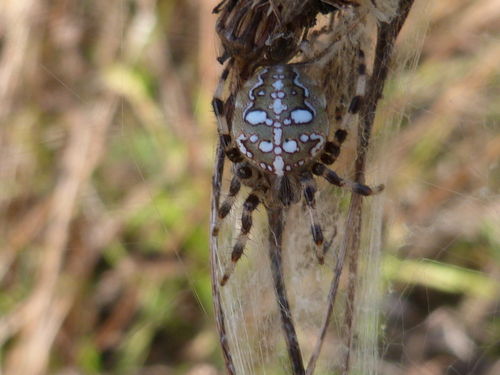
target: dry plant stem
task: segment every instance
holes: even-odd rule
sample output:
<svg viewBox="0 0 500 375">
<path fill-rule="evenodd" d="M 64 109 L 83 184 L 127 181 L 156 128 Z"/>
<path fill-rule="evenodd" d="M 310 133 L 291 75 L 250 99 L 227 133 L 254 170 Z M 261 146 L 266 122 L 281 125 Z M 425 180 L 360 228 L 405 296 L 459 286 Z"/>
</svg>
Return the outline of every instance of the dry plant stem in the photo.
<svg viewBox="0 0 500 375">
<path fill-rule="evenodd" d="M 370 143 L 371 133 L 374 122 L 378 101 L 382 96 L 383 89 L 388 75 L 390 62 L 395 41 L 406 19 L 413 4 L 414 0 L 401 0 L 398 15 L 389 23 L 382 23 L 378 28 L 374 67 L 372 77 L 368 86 L 365 105 L 360 109 L 361 128 L 357 147 L 358 151 L 355 166 L 355 182 L 364 183 L 364 173 L 368 148 Z M 354 302 L 357 282 L 360 236 L 362 226 L 361 203 L 360 197 L 352 196 L 349 212 L 354 212 L 355 227 L 349 254 L 349 274 L 348 297 L 346 303 L 346 312 L 344 328 L 346 333 L 348 349 L 344 361 L 344 373 L 348 374 L 352 340 L 352 325 L 354 317 Z"/>
<path fill-rule="evenodd" d="M 315 347 L 308 364 L 306 375 L 313 375 L 316 365 L 332 315 L 339 284 L 341 273 L 345 262 L 346 252 L 351 237 L 348 235 L 344 235 L 338 255 L 334 271 L 334 277 L 331 283 L 328 298 L 328 306 L 324 322 L 316 343 Z M 350 208 L 346 224 L 346 228 L 352 228 L 355 222 L 354 214 L 357 212 L 351 209 Z M 358 210 L 360 210 L 361 204 L 361 196 L 353 193 L 351 200 L 351 208 L 354 202 L 358 202 L 359 206 Z M 349 233 L 347 230 L 345 233 Z"/>
<path fill-rule="evenodd" d="M 295 328 L 293 324 L 290 307 L 287 297 L 283 274 L 282 248 L 283 232 L 285 221 L 284 219 L 285 213 L 283 208 L 279 208 L 271 209 L 266 207 L 268 217 L 269 231 L 269 254 L 271 262 L 271 268 L 276 295 L 280 313 L 287 349 L 289 356 L 293 375 L 304 375 L 304 366 Z"/>
<path fill-rule="evenodd" d="M 349 371 L 349 367 L 352 342 L 352 328 L 355 310 L 355 299 L 357 282 L 359 253 L 360 243 L 360 238 L 362 226 L 362 201 L 361 196 L 352 194 L 349 211 L 353 213 L 352 218 L 353 222 L 351 242 L 349 250 L 349 279 L 345 312 L 344 333 L 344 337 L 346 337 L 346 347 L 347 349 L 343 361 L 343 374 L 347 374 Z"/>
<path fill-rule="evenodd" d="M 374 67 L 365 98 L 365 102 L 360 111 L 361 125 L 357 148 L 357 158 L 355 164 L 355 181 L 364 184 L 364 175 L 367 153 L 378 102 L 381 96 L 388 74 L 390 62 L 395 41 L 404 23 L 413 4 L 414 0 L 401 0 L 398 14 L 390 23 L 381 23 L 378 28 Z M 347 336 L 346 353 L 343 362 L 343 374 L 348 374 L 352 339 L 352 324 L 354 316 L 354 305 L 361 230 L 362 226 L 362 197 L 353 193 L 351 199 L 346 227 L 355 230 L 344 232 L 353 234 L 345 237 L 342 243 L 337 260 L 334 277 L 331 284 L 328 309 L 322 329 L 307 368 L 306 375 L 312 375 L 315 368 L 332 314 L 341 274 L 345 260 L 346 252 L 349 245 L 350 274 L 347 298 L 346 314 L 344 328 Z"/>
<path fill-rule="evenodd" d="M 227 334 L 224 311 L 223 312 L 220 290 L 221 286 L 219 281 L 221 277 L 219 270 L 219 266 L 220 262 L 218 248 L 218 240 L 216 236 L 211 236 L 210 266 L 212 289 L 213 296 L 214 312 L 216 320 L 217 330 L 226 368 L 229 375 L 235 375 L 236 373 L 227 338 Z M 219 141 L 217 147 L 213 172 L 211 210 L 211 219 L 212 227 L 217 221 L 217 215 L 218 211 L 224 166 L 225 156 L 222 146 Z M 213 228 L 210 229 L 212 233 Z"/>
</svg>

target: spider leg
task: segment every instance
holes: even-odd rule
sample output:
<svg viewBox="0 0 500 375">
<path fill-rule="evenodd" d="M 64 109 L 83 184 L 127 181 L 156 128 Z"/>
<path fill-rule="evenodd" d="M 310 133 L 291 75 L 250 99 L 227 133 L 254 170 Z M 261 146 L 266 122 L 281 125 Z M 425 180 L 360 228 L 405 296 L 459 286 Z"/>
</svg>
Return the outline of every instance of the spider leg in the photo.
<svg viewBox="0 0 500 375">
<path fill-rule="evenodd" d="M 236 175 L 234 175 L 231 181 L 229 189 L 229 194 L 219 208 L 218 213 L 217 220 L 212 230 L 212 236 L 217 236 L 220 228 L 220 224 L 225 217 L 229 214 L 234 204 L 236 197 L 239 192 L 241 188 L 241 183 L 240 178 Z"/>
<path fill-rule="evenodd" d="M 233 248 L 231 255 L 231 261 L 227 267 L 225 272 L 221 280 L 221 286 L 224 286 L 233 272 L 237 262 L 241 257 L 245 248 L 250 230 L 253 224 L 253 220 L 252 216 L 253 212 L 257 207 L 265 195 L 262 188 L 255 188 L 248 196 L 243 205 L 243 210 L 241 219 L 242 227 L 236 243 Z"/>
<path fill-rule="evenodd" d="M 324 152 L 319 159 L 325 164 L 330 165 L 334 163 L 340 154 L 341 146 L 347 137 L 347 131 L 343 129 L 338 129 L 335 133 L 333 141 L 327 141 L 325 145 Z M 341 118 L 339 111 L 337 111 L 336 118 Z"/>
<path fill-rule="evenodd" d="M 234 61 L 232 58 L 224 69 L 222 73 L 218 84 L 215 91 L 213 100 L 212 101 L 212 105 L 217 119 L 219 131 L 222 134 L 229 134 L 229 127 L 225 116 L 226 114 L 224 110 L 225 107 L 222 98 L 223 90 L 227 79 Z"/>
<path fill-rule="evenodd" d="M 229 189 L 229 194 L 221 205 L 218 210 L 216 222 L 212 230 L 212 235 L 217 236 L 219 231 L 221 222 L 230 212 L 236 200 L 236 196 L 237 196 L 241 188 L 241 182 L 242 182 L 248 185 L 252 178 L 254 181 L 260 178 L 260 176 L 254 174 L 253 170 L 249 167 L 247 163 L 242 163 L 235 168 L 235 173 L 231 181 Z"/>
<path fill-rule="evenodd" d="M 315 194 L 317 190 L 316 182 L 313 176 L 310 172 L 303 172 L 300 177 L 300 181 L 303 189 L 304 196 L 311 219 L 311 230 L 314 241 L 316 245 L 316 255 L 320 264 L 324 264 L 324 253 L 323 244 L 324 240 L 321 226 L 317 219 L 317 214 L 315 206 Z"/>
<path fill-rule="evenodd" d="M 234 59 L 231 59 L 223 71 L 218 85 L 217 86 L 212 103 L 213 108 L 216 116 L 221 144 L 225 153 L 229 160 L 235 163 L 243 161 L 243 157 L 233 141 L 231 135 L 228 121 L 229 109 L 234 101 L 234 95 L 230 95 L 225 103 L 222 99 L 223 90 L 231 69 L 234 63 Z"/>
<path fill-rule="evenodd" d="M 380 193 L 384 189 L 384 185 L 380 185 L 376 187 L 372 188 L 366 185 L 361 184 L 350 180 L 344 179 L 340 177 L 333 171 L 328 168 L 324 165 L 320 163 L 317 163 L 312 166 L 312 171 L 314 175 L 320 176 L 326 179 L 330 184 L 338 186 L 348 190 L 359 195 L 368 196 Z"/>
<path fill-rule="evenodd" d="M 355 95 L 352 99 L 348 108 L 348 112 L 340 124 L 339 129 L 348 129 L 351 122 L 358 112 L 364 99 L 364 97 L 366 90 L 366 83 L 367 79 L 366 74 L 366 68 L 365 55 L 362 49 L 359 49 L 359 53 L 358 78 L 356 88 Z"/>
<path fill-rule="evenodd" d="M 359 49 L 359 54 L 358 77 L 355 94 L 350 103 L 346 114 L 343 119 L 339 110 L 336 111 L 336 122 L 339 123 L 339 128 L 336 130 L 333 141 L 328 141 L 325 145 L 324 153 L 321 157 L 321 161 L 325 164 L 330 165 L 334 163 L 340 153 L 340 149 L 347 136 L 347 129 L 349 129 L 360 108 L 363 101 L 366 90 L 366 68 L 365 55 L 362 49 Z"/>
</svg>

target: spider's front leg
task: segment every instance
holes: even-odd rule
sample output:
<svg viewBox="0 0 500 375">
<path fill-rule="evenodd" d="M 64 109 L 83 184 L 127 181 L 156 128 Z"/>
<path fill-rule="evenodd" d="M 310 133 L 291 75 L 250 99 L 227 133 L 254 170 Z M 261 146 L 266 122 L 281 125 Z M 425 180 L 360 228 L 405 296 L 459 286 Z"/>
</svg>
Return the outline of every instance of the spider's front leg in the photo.
<svg viewBox="0 0 500 375">
<path fill-rule="evenodd" d="M 365 55 L 362 49 L 359 49 L 358 59 L 359 63 L 358 68 L 358 77 L 356 87 L 355 95 L 351 100 L 346 115 L 342 118 L 339 108 L 336 111 L 335 116 L 336 122 L 339 126 L 335 133 L 333 140 L 326 142 L 324 152 L 321 158 L 321 162 L 327 165 L 333 164 L 339 155 L 341 147 L 347 137 L 348 131 L 351 125 L 359 111 L 364 100 L 364 96 L 366 91 L 366 83 L 367 79 L 366 74 L 366 68 Z"/>
<path fill-rule="evenodd" d="M 232 58 L 223 71 L 218 85 L 214 94 L 212 104 L 216 117 L 221 144 L 225 154 L 231 162 L 236 163 L 242 162 L 243 158 L 232 137 L 228 119 L 232 113 L 230 113 L 230 109 L 234 107 L 235 95 L 231 93 L 225 103 L 222 99 L 222 93 L 234 62 Z"/>
</svg>

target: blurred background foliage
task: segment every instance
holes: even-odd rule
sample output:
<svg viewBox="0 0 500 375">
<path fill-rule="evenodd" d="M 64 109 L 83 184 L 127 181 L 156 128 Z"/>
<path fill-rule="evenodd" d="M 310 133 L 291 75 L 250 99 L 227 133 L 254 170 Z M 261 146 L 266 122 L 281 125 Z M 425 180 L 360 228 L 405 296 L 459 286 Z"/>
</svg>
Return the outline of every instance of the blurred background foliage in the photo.
<svg viewBox="0 0 500 375">
<path fill-rule="evenodd" d="M 213 320 L 208 263 L 208 220 L 211 173 L 216 130 L 210 102 L 221 69 L 215 59 L 218 51 L 212 11 L 218 0 L 5 0 L 0 3 L 0 313 L 1 372 L 8 375 L 65 374 L 222 374 L 222 362 Z M 391 94 L 391 81 L 381 111 L 407 111 L 400 131 L 394 133 L 381 158 L 390 153 L 386 194 L 384 276 L 388 292 L 382 310 L 387 321 L 381 336 L 383 374 L 500 374 L 499 260 L 500 256 L 500 130 L 500 0 L 440 0 L 430 10 L 417 5 L 413 17 L 405 28 L 399 46 L 402 53 L 424 17 L 431 25 L 416 69 L 411 65 L 393 78 L 408 83 L 404 97 Z"/>
</svg>

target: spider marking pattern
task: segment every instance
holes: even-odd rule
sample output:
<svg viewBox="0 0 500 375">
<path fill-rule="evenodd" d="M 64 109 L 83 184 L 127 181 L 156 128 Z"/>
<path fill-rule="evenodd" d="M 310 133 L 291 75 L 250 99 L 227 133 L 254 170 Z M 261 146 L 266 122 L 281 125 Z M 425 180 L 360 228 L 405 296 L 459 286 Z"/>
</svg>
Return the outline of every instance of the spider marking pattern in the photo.
<svg viewBox="0 0 500 375">
<path fill-rule="evenodd" d="M 322 227 L 317 218 L 315 196 L 317 189 L 315 176 L 322 177 L 332 184 L 364 196 L 376 194 L 383 189 L 382 185 L 374 188 L 340 177 L 327 166 L 333 164 L 339 155 L 341 146 L 347 136 L 347 130 L 355 118 L 365 95 L 366 71 L 364 52 L 359 49 L 358 75 L 355 95 L 351 100 L 346 114 L 343 118 L 337 109 L 335 118 L 338 128 L 329 140 L 330 126 L 325 97 L 317 85 L 304 71 L 304 64 L 278 64 L 257 68 L 237 92 L 231 92 L 225 102 L 222 94 L 235 59 L 230 59 L 222 74 L 212 103 L 217 120 L 221 144 L 225 154 L 233 164 L 233 175 L 227 196 L 219 208 L 217 221 L 213 226 L 212 235 L 217 237 L 221 223 L 231 211 L 242 184 L 249 187 L 251 191 L 244 202 L 241 219 L 241 229 L 231 254 L 231 260 L 220 282 L 223 286 L 228 280 L 244 251 L 252 225 L 252 212 L 262 203 L 268 207 L 287 207 L 300 201 L 303 195 L 310 216 L 312 237 L 316 247 L 316 255 L 320 264 L 324 263 Z"/>
</svg>

